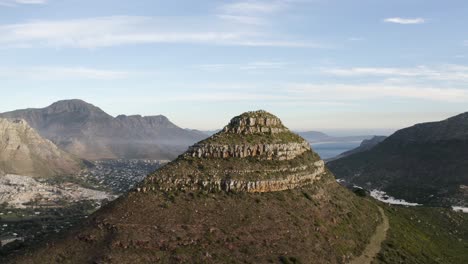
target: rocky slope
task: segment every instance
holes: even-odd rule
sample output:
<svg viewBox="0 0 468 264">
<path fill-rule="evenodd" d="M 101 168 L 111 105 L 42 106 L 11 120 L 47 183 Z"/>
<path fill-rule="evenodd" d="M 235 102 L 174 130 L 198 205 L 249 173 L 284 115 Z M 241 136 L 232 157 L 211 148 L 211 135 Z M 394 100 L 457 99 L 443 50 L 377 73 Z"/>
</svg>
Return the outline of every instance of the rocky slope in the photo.
<svg viewBox="0 0 468 264">
<path fill-rule="evenodd" d="M 263 111 L 245 113 L 235 118 L 222 131 L 195 145 L 175 160 L 149 176 L 132 191 L 106 206 L 94 214 L 81 226 L 57 239 L 10 260 L 15 263 L 268 263 L 347 263 L 362 252 L 382 219 L 377 207 L 367 199 L 358 197 L 337 184 L 333 176 L 324 166 L 318 155 L 314 153 L 302 138 L 292 133 L 274 116 Z"/>
<path fill-rule="evenodd" d="M 163 116 L 151 116 L 143 117 L 138 115 L 132 116 L 121 115 L 115 118 L 107 114 L 99 108 L 80 100 L 68 100 L 57 102 L 48 107 L 40 109 L 26 109 L 0 114 L 0 117 L 24 119 L 44 137 L 52 141 L 61 148 L 82 158 L 91 160 L 100 159 L 113 159 L 117 158 L 132 159 L 172 159 L 184 151 L 190 145 L 204 138 L 201 134 L 179 128 Z"/>
<path fill-rule="evenodd" d="M 81 165 L 79 159 L 75 158 L 61 150 L 51 142 L 43 138 L 23 120 L 9 120 L 0 118 L 0 174 L 16 174 L 41 177 L 48 177 L 60 175 L 69 175 L 79 172 Z"/>
<path fill-rule="evenodd" d="M 368 150 L 333 161 L 327 164 L 337 177 L 367 188 L 377 188 L 386 191 L 389 195 L 412 202 L 435 205 L 459 205 L 466 206 L 468 202 L 468 173 L 468 113 L 464 113 L 443 121 L 419 124 L 398 131 L 376 146 Z"/>
</svg>

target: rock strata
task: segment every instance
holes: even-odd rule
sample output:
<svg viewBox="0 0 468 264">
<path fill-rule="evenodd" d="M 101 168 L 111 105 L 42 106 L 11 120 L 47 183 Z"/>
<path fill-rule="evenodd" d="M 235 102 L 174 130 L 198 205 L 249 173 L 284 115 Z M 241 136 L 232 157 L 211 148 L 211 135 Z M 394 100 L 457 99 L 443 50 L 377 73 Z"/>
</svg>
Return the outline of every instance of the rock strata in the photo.
<svg viewBox="0 0 468 264">
<path fill-rule="evenodd" d="M 224 177 L 213 177 L 209 179 L 198 178 L 193 176 L 184 178 L 168 178 L 163 180 L 161 179 L 156 180 L 153 178 L 152 182 L 157 184 L 151 187 L 143 187 L 137 188 L 137 192 L 158 191 L 176 191 L 180 190 L 187 191 L 201 190 L 213 192 L 223 191 L 228 192 L 247 192 L 252 193 L 267 192 L 282 191 L 299 187 L 310 184 L 317 180 L 321 180 L 321 175 L 325 173 L 324 161 L 316 161 L 312 167 L 303 167 L 299 169 L 299 171 L 293 169 L 289 172 L 283 171 L 283 177 L 270 177 L 273 179 L 261 180 L 249 180 L 235 179 Z M 294 174 L 290 172 L 294 170 Z"/>
<path fill-rule="evenodd" d="M 310 145 L 306 142 L 302 142 L 300 143 L 274 144 L 259 144 L 229 145 L 199 144 L 192 146 L 185 155 L 192 157 L 203 158 L 239 158 L 254 157 L 267 160 L 291 160 L 309 150 L 310 150 Z"/>
<path fill-rule="evenodd" d="M 312 184 L 326 172 L 324 163 L 312 150 L 307 141 L 289 131 L 282 123 L 280 119 L 264 111 L 248 112 L 233 118 L 227 126 L 220 132 L 207 139 L 196 144 L 171 164 L 147 178 L 137 191 L 141 192 L 154 191 L 191 191 L 200 190 L 214 192 L 220 191 L 231 192 L 273 192 L 296 188 L 306 185 Z"/>
</svg>

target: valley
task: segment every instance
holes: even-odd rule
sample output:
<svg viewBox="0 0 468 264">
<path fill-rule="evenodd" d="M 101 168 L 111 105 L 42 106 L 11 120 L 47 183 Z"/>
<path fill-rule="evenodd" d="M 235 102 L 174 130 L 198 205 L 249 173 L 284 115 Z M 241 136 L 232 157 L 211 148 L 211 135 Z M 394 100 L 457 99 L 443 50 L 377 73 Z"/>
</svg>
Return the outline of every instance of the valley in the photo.
<svg viewBox="0 0 468 264">
<path fill-rule="evenodd" d="M 43 179 L 17 175 L 5 175 L 0 177 L 0 259 L 18 250 L 47 240 L 55 234 L 66 231 L 82 221 L 105 204 L 131 189 L 136 184 L 142 180 L 149 174 L 168 162 L 163 160 L 100 160 L 87 163 L 87 167 L 83 168 L 77 175 L 65 177 L 48 177 Z"/>
</svg>

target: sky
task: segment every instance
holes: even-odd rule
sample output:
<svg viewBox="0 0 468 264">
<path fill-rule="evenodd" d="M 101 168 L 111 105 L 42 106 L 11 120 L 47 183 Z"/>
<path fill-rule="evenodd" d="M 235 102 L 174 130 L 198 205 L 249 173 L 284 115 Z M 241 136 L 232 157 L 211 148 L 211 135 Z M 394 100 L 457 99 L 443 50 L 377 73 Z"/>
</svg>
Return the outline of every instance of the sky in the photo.
<svg viewBox="0 0 468 264">
<path fill-rule="evenodd" d="M 265 109 L 280 117 L 288 127 L 298 130 L 347 131 L 390 131 L 422 122 L 440 120 L 468 110 L 468 2 L 461 0 L 253 0 L 209 1 L 205 0 L 137 1 L 108 0 L 0 0 L 0 112 L 33 107 L 45 107 L 57 100 L 79 98 L 95 105 L 114 116 L 121 114 L 165 115 L 181 127 L 205 130 L 220 128 L 232 117 L 248 110 Z"/>
</svg>

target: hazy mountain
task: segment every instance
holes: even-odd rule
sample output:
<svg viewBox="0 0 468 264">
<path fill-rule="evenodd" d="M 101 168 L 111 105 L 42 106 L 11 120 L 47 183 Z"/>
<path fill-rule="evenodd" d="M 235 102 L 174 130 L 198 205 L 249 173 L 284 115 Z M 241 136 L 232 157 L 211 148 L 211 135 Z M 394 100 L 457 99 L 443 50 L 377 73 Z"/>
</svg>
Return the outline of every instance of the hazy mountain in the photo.
<svg viewBox="0 0 468 264">
<path fill-rule="evenodd" d="M 376 229 L 382 222 L 382 215 L 374 204 L 353 194 L 336 183 L 335 179 L 324 166 L 318 155 L 311 150 L 309 143 L 284 127 L 279 119 L 268 113 L 260 111 L 246 113 L 233 119 L 222 131 L 194 145 L 186 153 L 148 177 L 133 191 L 106 206 L 90 217 L 83 225 L 56 241 L 50 241 L 18 259 L 12 259 L 14 263 L 244 263 L 345 263 L 360 255 Z"/>
<path fill-rule="evenodd" d="M 372 138 L 374 136 L 372 135 L 368 135 L 346 136 L 331 136 L 322 132 L 314 131 L 308 131 L 304 132 L 298 132 L 299 135 L 303 137 L 307 140 L 312 143 L 325 142 L 342 142 L 357 141 L 361 141 Z"/>
<path fill-rule="evenodd" d="M 6 113 L 0 114 L 3 117 L 24 119 L 44 137 L 49 139 L 63 149 L 85 159 L 143 158 L 154 159 L 172 159 L 187 149 L 187 147 L 197 141 L 207 136 L 180 128 L 173 124 L 164 115 L 143 117 L 138 115 L 130 116 L 121 115 L 115 118 L 107 114 L 99 108 L 80 100 L 67 100 L 57 102 L 46 108 L 18 110 Z"/>
<path fill-rule="evenodd" d="M 43 138 L 23 120 L 9 120 L 0 118 L 0 174 L 12 174 L 32 176 L 48 177 L 60 175 L 70 175 L 78 172 L 81 166 L 80 160 L 61 150 L 50 141 Z"/>
<path fill-rule="evenodd" d="M 366 139 L 361 142 L 360 146 L 351 150 L 344 152 L 333 158 L 326 160 L 329 162 L 333 160 L 336 160 L 354 154 L 366 151 L 371 149 L 387 138 L 386 136 L 375 136 L 370 139 Z"/>
<path fill-rule="evenodd" d="M 373 148 L 327 163 L 338 178 L 343 178 L 350 182 L 370 188 L 380 188 L 395 197 L 421 203 L 450 205 L 455 204 L 468 204 L 468 112 L 442 121 L 420 124 L 398 131 Z"/>
</svg>

